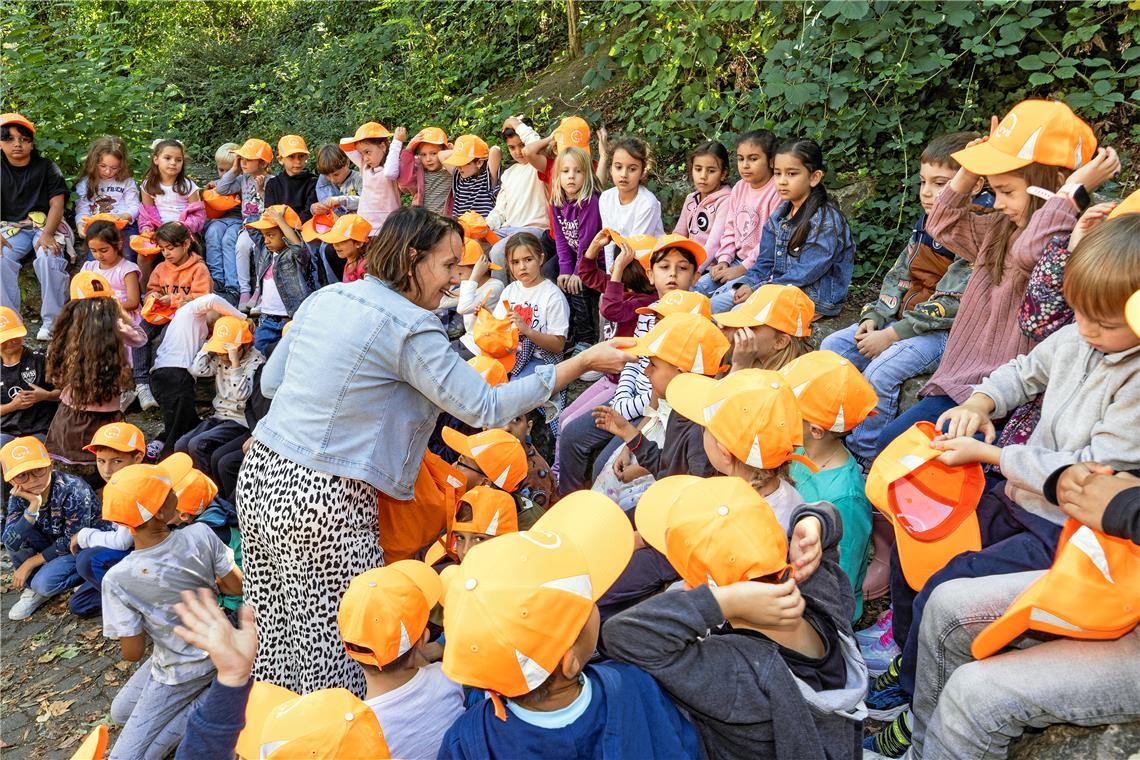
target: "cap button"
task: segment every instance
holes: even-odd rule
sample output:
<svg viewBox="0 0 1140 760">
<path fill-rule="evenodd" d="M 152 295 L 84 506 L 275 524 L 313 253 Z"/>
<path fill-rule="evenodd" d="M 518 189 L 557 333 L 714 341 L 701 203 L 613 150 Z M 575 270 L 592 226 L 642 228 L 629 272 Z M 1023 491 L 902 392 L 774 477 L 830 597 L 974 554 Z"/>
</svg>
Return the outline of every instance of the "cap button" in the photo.
<svg viewBox="0 0 1140 760">
<path fill-rule="evenodd" d="M 375 588 L 377 585 L 378 584 L 374 581 L 370 581 L 368 585 L 369 585 L 369 587 Z"/>
<path fill-rule="evenodd" d="M 776 382 L 772 382 L 771 384 L 771 388 L 775 389 L 779 389 L 780 385 L 780 384 Z"/>
<path fill-rule="evenodd" d="M 465 588 L 468 590 L 472 590 L 476 588 L 477 584 L 477 579 L 472 578 L 465 581 Z"/>
<path fill-rule="evenodd" d="M 354 718 L 354 714 L 350 712 L 346 712 L 345 715 L 345 720 L 348 721 L 352 721 Z"/>
<path fill-rule="evenodd" d="M 720 505 L 717 510 L 717 514 L 721 516 L 726 516 L 729 512 L 729 508 L 725 505 Z"/>
</svg>

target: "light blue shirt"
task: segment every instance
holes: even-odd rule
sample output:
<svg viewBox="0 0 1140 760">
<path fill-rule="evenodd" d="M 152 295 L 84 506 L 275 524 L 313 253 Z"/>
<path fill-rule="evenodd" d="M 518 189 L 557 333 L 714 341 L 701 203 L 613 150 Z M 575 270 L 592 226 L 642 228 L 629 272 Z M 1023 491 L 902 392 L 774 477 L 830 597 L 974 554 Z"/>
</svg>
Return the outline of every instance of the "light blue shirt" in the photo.
<svg viewBox="0 0 1140 760">
<path fill-rule="evenodd" d="M 527 723 L 540 728 L 551 729 L 562 728 L 571 724 L 584 714 L 592 699 L 592 685 L 585 673 L 580 674 L 581 692 L 575 700 L 565 707 L 554 711 L 535 711 L 524 708 L 511 701 L 506 702 L 507 708 L 516 716 Z"/>
</svg>

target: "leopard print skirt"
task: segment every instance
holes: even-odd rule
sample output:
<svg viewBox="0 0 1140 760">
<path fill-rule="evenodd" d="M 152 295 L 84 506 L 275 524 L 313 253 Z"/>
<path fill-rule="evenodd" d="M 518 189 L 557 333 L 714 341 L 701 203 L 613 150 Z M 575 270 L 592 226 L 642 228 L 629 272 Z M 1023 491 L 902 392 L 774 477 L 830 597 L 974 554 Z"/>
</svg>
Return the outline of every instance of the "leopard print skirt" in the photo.
<svg viewBox="0 0 1140 760">
<path fill-rule="evenodd" d="M 260 643 L 253 676 L 302 694 L 323 688 L 343 687 L 364 698 L 365 684 L 362 668 L 347 655 L 337 627 L 338 605 L 352 577 L 383 564 L 383 552 L 379 544 L 376 489 L 363 481 L 334 476 L 297 464 L 255 441 L 242 464 L 237 485 L 237 505 L 242 538 L 245 601 L 255 609 Z"/>
</svg>

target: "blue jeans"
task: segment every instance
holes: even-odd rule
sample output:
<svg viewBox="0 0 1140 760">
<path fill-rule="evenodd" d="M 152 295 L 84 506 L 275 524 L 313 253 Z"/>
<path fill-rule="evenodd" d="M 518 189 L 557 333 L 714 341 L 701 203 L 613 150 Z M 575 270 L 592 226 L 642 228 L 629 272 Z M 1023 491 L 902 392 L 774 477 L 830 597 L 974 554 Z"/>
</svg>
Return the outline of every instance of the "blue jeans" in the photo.
<svg viewBox="0 0 1140 760">
<path fill-rule="evenodd" d="M 912 377 L 932 371 L 939 363 L 948 338 L 948 331 L 939 331 L 896 341 L 874 359 L 868 359 L 857 350 L 854 339 L 858 323 L 825 337 L 819 348 L 832 351 L 844 357 L 860 370 L 878 395 L 877 414 L 869 417 L 851 431 L 846 440 L 847 447 L 861 462 L 873 459 L 879 449 L 879 440 L 884 428 L 895 419 L 898 412 L 898 398 L 902 385 Z"/>
<path fill-rule="evenodd" d="M 917 422 L 924 421 L 935 422 L 941 414 L 957 405 L 951 397 L 943 395 L 931 395 L 923 398 L 896 418 L 882 430 L 878 442 L 878 447 L 876 453 L 880 452 L 892 441 Z"/>
<path fill-rule="evenodd" d="M 83 587 L 73 595 L 70 604 L 72 612 L 83 616 L 96 614 L 101 611 L 101 597 L 100 593 L 102 579 L 110 569 L 129 554 L 130 550 L 119 550 L 103 547 L 94 547 L 81 550 L 75 557 L 76 571 L 85 583 Z M 88 611 L 81 611 L 76 608 L 76 599 L 84 590 L 89 588 L 95 591 L 93 605 L 87 604 Z"/>
<path fill-rule="evenodd" d="M 264 354 L 267 347 L 280 341 L 284 325 L 289 321 L 289 316 L 261 315 L 254 333 L 254 346 Z"/>
<path fill-rule="evenodd" d="M 735 291 L 733 286 L 737 284 L 744 284 L 747 275 L 742 276 L 731 280 L 716 288 L 710 296 L 710 307 L 712 314 L 727 312 L 733 310 L 735 307 L 733 299 Z"/>
<path fill-rule="evenodd" d="M 69 602 L 69 607 L 73 613 L 83 616 L 97 613 L 100 608 L 99 588 L 85 582 L 76 570 L 76 556 L 64 553 L 49 560 L 35 570 L 26 587 L 44 596 L 56 596 L 74 588 L 79 587 Z M 43 551 L 54 542 L 54 538 L 34 529 L 27 536 L 27 544 L 24 549 L 9 553 L 13 567 L 18 568 L 27 560 Z"/>
<path fill-rule="evenodd" d="M 243 228 L 241 219 L 236 217 L 224 217 L 207 222 L 204 233 L 206 253 L 206 263 L 213 280 L 223 286 L 224 290 L 237 292 L 239 288 L 236 253 L 237 239 Z"/>
<path fill-rule="evenodd" d="M 59 313 L 69 298 L 68 290 L 70 278 L 67 272 L 68 259 L 62 252 L 58 257 L 41 250 L 34 250 L 33 268 L 41 288 L 41 316 L 44 327 L 50 331 Z M 0 304 L 20 313 L 21 297 L 18 279 L 23 262 L 31 254 L 42 233 L 42 229 L 30 229 L 24 228 L 5 238 L 7 244 L 3 248 L 0 262 Z"/>
</svg>

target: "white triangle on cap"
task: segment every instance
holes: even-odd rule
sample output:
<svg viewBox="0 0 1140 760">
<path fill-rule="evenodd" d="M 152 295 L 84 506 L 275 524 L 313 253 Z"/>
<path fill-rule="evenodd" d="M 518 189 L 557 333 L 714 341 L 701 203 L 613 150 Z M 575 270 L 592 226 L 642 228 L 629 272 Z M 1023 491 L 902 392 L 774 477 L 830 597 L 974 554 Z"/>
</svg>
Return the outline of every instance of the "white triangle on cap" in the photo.
<svg viewBox="0 0 1140 760">
<path fill-rule="evenodd" d="M 1082 526 L 1069 538 L 1069 543 L 1086 555 L 1109 583 L 1115 583 L 1110 570 L 1104 548 L 1093 531 L 1087 526 Z"/>
<path fill-rule="evenodd" d="M 479 445 L 471 448 L 471 455 L 473 458 L 476 457 L 484 451 L 488 449 L 492 444 L 488 443 L 488 444 Z"/>
<path fill-rule="evenodd" d="M 447 482 L 452 488 L 457 488 L 464 483 L 461 481 L 453 475 L 449 474 L 445 477 Z"/>
<path fill-rule="evenodd" d="M 549 588 L 556 589 L 568 592 L 592 601 L 592 583 L 589 574 L 581 574 L 552 580 L 542 584 L 542 588 Z"/>
<path fill-rule="evenodd" d="M 648 347 L 648 351 L 649 350 L 655 353 L 659 350 L 664 341 L 667 336 L 669 331 L 663 331 L 661 335 Z"/>
<path fill-rule="evenodd" d="M 497 535 L 497 531 L 499 520 L 499 512 L 496 510 L 491 521 L 484 532 L 489 535 L 493 536 Z"/>
<path fill-rule="evenodd" d="M 1054 626 L 1077 632 L 1085 630 L 1080 626 L 1059 617 L 1055 614 L 1047 610 L 1036 607 L 1032 607 L 1030 611 L 1030 620 L 1035 622 L 1048 623 Z"/>
<path fill-rule="evenodd" d="M 727 399 L 721 399 L 705 407 L 703 411 L 704 421 L 706 425 L 710 422 L 713 417 L 726 400 Z"/>
<path fill-rule="evenodd" d="M 1078 137 L 1074 157 L 1074 169 L 1080 168 L 1083 162 L 1082 157 L 1083 137 Z"/>
<path fill-rule="evenodd" d="M 772 309 L 773 303 L 769 301 L 756 315 L 755 319 L 761 322 L 766 321 Z"/>
<path fill-rule="evenodd" d="M 1026 160 L 1033 160 L 1034 156 L 1036 143 L 1045 126 L 1040 126 L 1030 136 L 1018 152 L 1017 157 Z"/>
<path fill-rule="evenodd" d="M 150 520 L 155 516 L 151 512 L 146 509 L 141 503 L 136 500 L 136 507 L 140 515 L 144 518 L 144 522 Z"/>
<path fill-rule="evenodd" d="M 401 656 L 409 651 L 412 646 L 408 633 L 403 621 L 400 621 L 400 641 L 397 656 Z"/>
<path fill-rule="evenodd" d="M 508 465 L 493 482 L 494 484 L 501 489 L 503 489 L 509 473 L 510 473 L 511 467 Z"/>
<path fill-rule="evenodd" d="M 137 433 L 132 432 L 128 444 L 132 447 L 136 447 L 136 449 L 138 445 L 137 440 Z"/>
<path fill-rule="evenodd" d="M 698 374 L 705 374 L 704 359 L 701 345 L 698 343 L 695 354 L 691 371 Z"/>
<path fill-rule="evenodd" d="M 768 469 L 764 463 L 758 435 L 756 435 L 751 448 L 745 461 L 746 464 L 757 469 Z"/>
<path fill-rule="evenodd" d="M 714 589 L 718 587 L 718 585 L 710 574 L 706 573 L 706 583 L 710 589 Z"/>
<path fill-rule="evenodd" d="M 915 454 L 908 454 L 899 458 L 899 462 L 908 472 L 912 472 L 919 467 L 927 463 L 927 460 Z"/>
<path fill-rule="evenodd" d="M 540 666 L 532 659 L 516 649 L 515 654 L 525 681 L 528 687 L 528 690 L 532 691 L 542 684 L 549 677 L 550 673 Z"/>
<path fill-rule="evenodd" d="M 812 381 L 809 380 L 793 388 L 793 393 L 796 397 L 798 399 L 808 387 Z"/>
<path fill-rule="evenodd" d="M 696 315 L 701 315 L 702 312 L 701 307 L 701 303 L 697 303 L 689 313 Z"/>
<path fill-rule="evenodd" d="M 482 377 L 486 380 L 488 380 L 488 378 L 491 367 L 488 367 L 485 369 L 480 373 Z"/>
<path fill-rule="evenodd" d="M 845 418 L 843 405 L 840 403 L 834 423 L 830 429 L 831 432 L 843 432 L 845 424 Z"/>
</svg>

